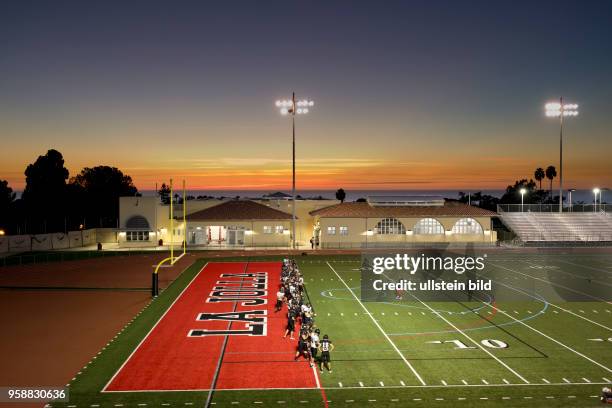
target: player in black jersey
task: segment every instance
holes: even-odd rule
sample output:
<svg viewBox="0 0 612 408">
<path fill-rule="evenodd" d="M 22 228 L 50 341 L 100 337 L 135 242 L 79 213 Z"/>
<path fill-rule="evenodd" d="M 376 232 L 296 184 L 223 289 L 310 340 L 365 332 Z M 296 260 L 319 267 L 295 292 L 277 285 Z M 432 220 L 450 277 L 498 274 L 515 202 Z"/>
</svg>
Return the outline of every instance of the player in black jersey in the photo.
<svg viewBox="0 0 612 408">
<path fill-rule="evenodd" d="M 327 369 L 330 374 L 332 372 L 331 367 L 331 361 L 330 352 L 334 350 L 335 347 L 329 339 L 327 333 L 323 338 L 318 347 L 319 351 L 321 351 L 320 368 L 322 374 L 324 365 Z"/>
<path fill-rule="evenodd" d="M 288 317 L 286 329 L 285 333 L 283 337 L 284 338 L 286 338 L 288 334 L 289 335 L 291 340 L 295 339 L 294 338 L 295 324 L 295 316 L 294 312 L 290 310 L 287 315 Z"/>
<path fill-rule="evenodd" d="M 310 335 L 307 330 L 302 330 L 298 339 L 298 346 L 295 357 L 296 362 L 301 354 L 306 359 L 310 361 L 310 349 L 309 351 Z"/>
</svg>

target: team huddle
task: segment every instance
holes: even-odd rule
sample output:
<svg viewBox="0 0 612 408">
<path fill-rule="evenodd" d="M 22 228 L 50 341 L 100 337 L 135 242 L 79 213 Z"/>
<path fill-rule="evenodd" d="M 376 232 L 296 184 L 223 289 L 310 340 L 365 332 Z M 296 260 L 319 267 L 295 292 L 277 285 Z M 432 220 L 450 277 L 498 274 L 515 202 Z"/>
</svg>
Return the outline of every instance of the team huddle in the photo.
<svg viewBox="0 0 612 408">
<path fill-rule="evenodd" d="M 284 338 L 288 336 L 293 340 L 297 322 L 299 321 L 299 332 L 295 357 L 296 362 L 301 356 L 309 361 L 311 366 L 318 363 L 321 373 L 324 366 L 331 374 L 331 358 L 330 354 L 335 348 L 327 334 L 320 337 L 321 330 L 314 323 L 315 313 L 311 306 L 304 299 L 304 280 L 295 261 L 284 258 L 281 273 L 281 284 L 277 293 L 276 312 L 282 311 L 283 305 L 287 304 L 287 323 Z"/>
</svg>

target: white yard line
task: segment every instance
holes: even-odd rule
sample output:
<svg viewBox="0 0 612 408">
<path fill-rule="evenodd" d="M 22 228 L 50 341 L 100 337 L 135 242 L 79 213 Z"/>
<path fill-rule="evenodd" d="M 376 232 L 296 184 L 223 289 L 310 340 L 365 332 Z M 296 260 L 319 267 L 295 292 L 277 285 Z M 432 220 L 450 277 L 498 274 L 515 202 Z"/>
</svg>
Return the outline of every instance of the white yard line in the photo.
<svg viewBox="0 0 612 408">
<path fill-rule="evenodd" d="M 566 271 L 565 271 L 561 268 L 559 268 L 555 271 L 577 278 L 584 279 L 588 279 L 592 281 L 603 285 L 612 287 L 612 284 L 586 276 L 580 275 Z M 518 262 L 520 262 L 533 266 L 537 264 L 527 261 L 522 260 Z M 581 265 L 573 264 L 572 265 L 580 266 Z M 568 262 L 560 261 L 566 263 Z"/>
<path fill-rule="evenodd" d="M 555 339 L 548 335 L 522 321 L 515 318 L 509 314 L 490 304 L 482 301 L 483 304 L 494 309 L 518 323 L 524 326 L 537 333 L 561 346 L 585 359 L 607 371 L 612 373 L 612 370 L 578 351 Z"/>
<path fill-rule="evenodd" d="M 496 356 L 484 347 L 481 343 L 476 341 L 443 316 L 443 315 L 434 309 L 426 303 L 422 301 L 418 298 L 416 296 L 412 295 L 414 298 L 426 307 L 433 313 L 443 320 L 456 331 L 462 335 L 471 342 L 491 357 L 517 377 L 522 381 L 527 384 L 530 382 L 508 365 L 502 361 Z"/>
<path fill-rule="evenodd" d="M 602 324 L 587 318 L 564 308 L 553 303 L 547 302 L 550 306 L 556 308 L 588 322 L 603 328 L 612 332 L 612 328 L 606 326 Z M 542 300 L 521 289 L 519 289 L 509 285 L 506 285 L 498 281 L 497 282 L 498 284 L 506 287 L 510 289 L 524 294 L 534 299 L 541 301 Z M 492 266 L 512 272 L 521 273 L 509 268 L 500 265 L 491 263 Z"/>
<path fill-rule="evenodd" d="M 523 273 L 509 268 L 502 267 L 504 269 L 511 271 L 511 272 L 525 276 L 527 278 L 535 279 L 541 281 L 550 285 L 556 286 L 573 292 L 590 298 L 598 301 L 608 303 L 612 303 L 603 299 L 575 289 L 540 278 Z M 500 266 L 496 264 L 491 264 L 494 266 L 500 267 Z"/>
<path fill-rule="evenodd" d="M 395 344 L 372 315 L 353 291 L 338 273 L 331 265 L 329 262 L 326 262 L 328 266 L 335 274 L 344 285 L 349 291 L 362 308 L 367 314 L 392 347 L 397 353 L 423 386 L 427 385 L 421 376 L 398 348 Z"/>
<path fill-rule="evenodd" d="M 572 262 L 561 260 L 559 261 L 563 263 L 588 269 L 599 272 L 603 272 L 607 274 L 612 274 L 612 272 L 604 269 L 602 269 L 588 265 L 584 265 L 578 264 Z"/>
</svg>

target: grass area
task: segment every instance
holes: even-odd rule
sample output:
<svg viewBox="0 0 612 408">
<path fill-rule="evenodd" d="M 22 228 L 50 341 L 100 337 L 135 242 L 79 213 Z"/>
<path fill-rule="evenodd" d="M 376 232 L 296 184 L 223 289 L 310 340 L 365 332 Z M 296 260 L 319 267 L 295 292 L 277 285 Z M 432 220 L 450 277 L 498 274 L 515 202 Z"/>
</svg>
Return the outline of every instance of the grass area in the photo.
<svg viewBox="0 0 612 408">
<path fill-rule="evenodd" d="M 530 255 L 502 254 L 489 260 L 487 267 L 503 272 L 503 279 L 499 283 L 519 294 L 519 300 L 493 305 L 481 302 L 419 302 L 411 298 L 385 303 L 360 302 L 360 258 L 353 256 L 297 257 L 306 280 L 308 294 L 317 314 L 316 323 L 334 341 L 333 373 L 321 373 L 322 386 L 331 406 L 411 406 L 420 407 L 445 404 L 462 407 L 486 407 L 500 405 L 534 407 L 565 406 L 587 407 L 600 405 L 597 397 L 603 385 L 612 379 L 612 305 L 603 301 L 575 302 L 551 301 L 538 296 L 529 296 L 536 282 L 554 289 L 570 285 L 573 280 L 587 280 L 603 287 L 611 286 L 612 255 Z M 207 392 L 99 393 L 106 383 L 172 302 L 208 260 L 200 259 L 188 268 L 156 299 L 152 302 L 76 376 L 70 387 L 70 402 L 52 404 L 69 408 L 130 406 L 151 407 L 204 405 Z M 213 400 L 214 406 L 278 406 L 323 405 L 321 390 L 216 391 Z M 250 258 L 251 261 L 280 259 L 280 256 Z M 564 277 L 546 285 L 552 276 Z M 210 364 L 214 364 L 218 356 L 211 356 Z"/>
</svg>

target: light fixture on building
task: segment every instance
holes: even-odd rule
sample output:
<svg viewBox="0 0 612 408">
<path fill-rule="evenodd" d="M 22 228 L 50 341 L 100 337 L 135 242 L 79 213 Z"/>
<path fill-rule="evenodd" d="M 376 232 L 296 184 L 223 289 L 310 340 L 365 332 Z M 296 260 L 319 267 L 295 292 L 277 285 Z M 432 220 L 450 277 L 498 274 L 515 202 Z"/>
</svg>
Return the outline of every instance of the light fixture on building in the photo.
<svg viewBox="0 0 612 408">
<path fill-rule="evenodd" d="M 527 190 L 525 188 L 521 188 L 519 191 L 521 195 L 521 212 L 523 212 L 524 208 L 524 195 L 526 194 Z"/>
</svg>

